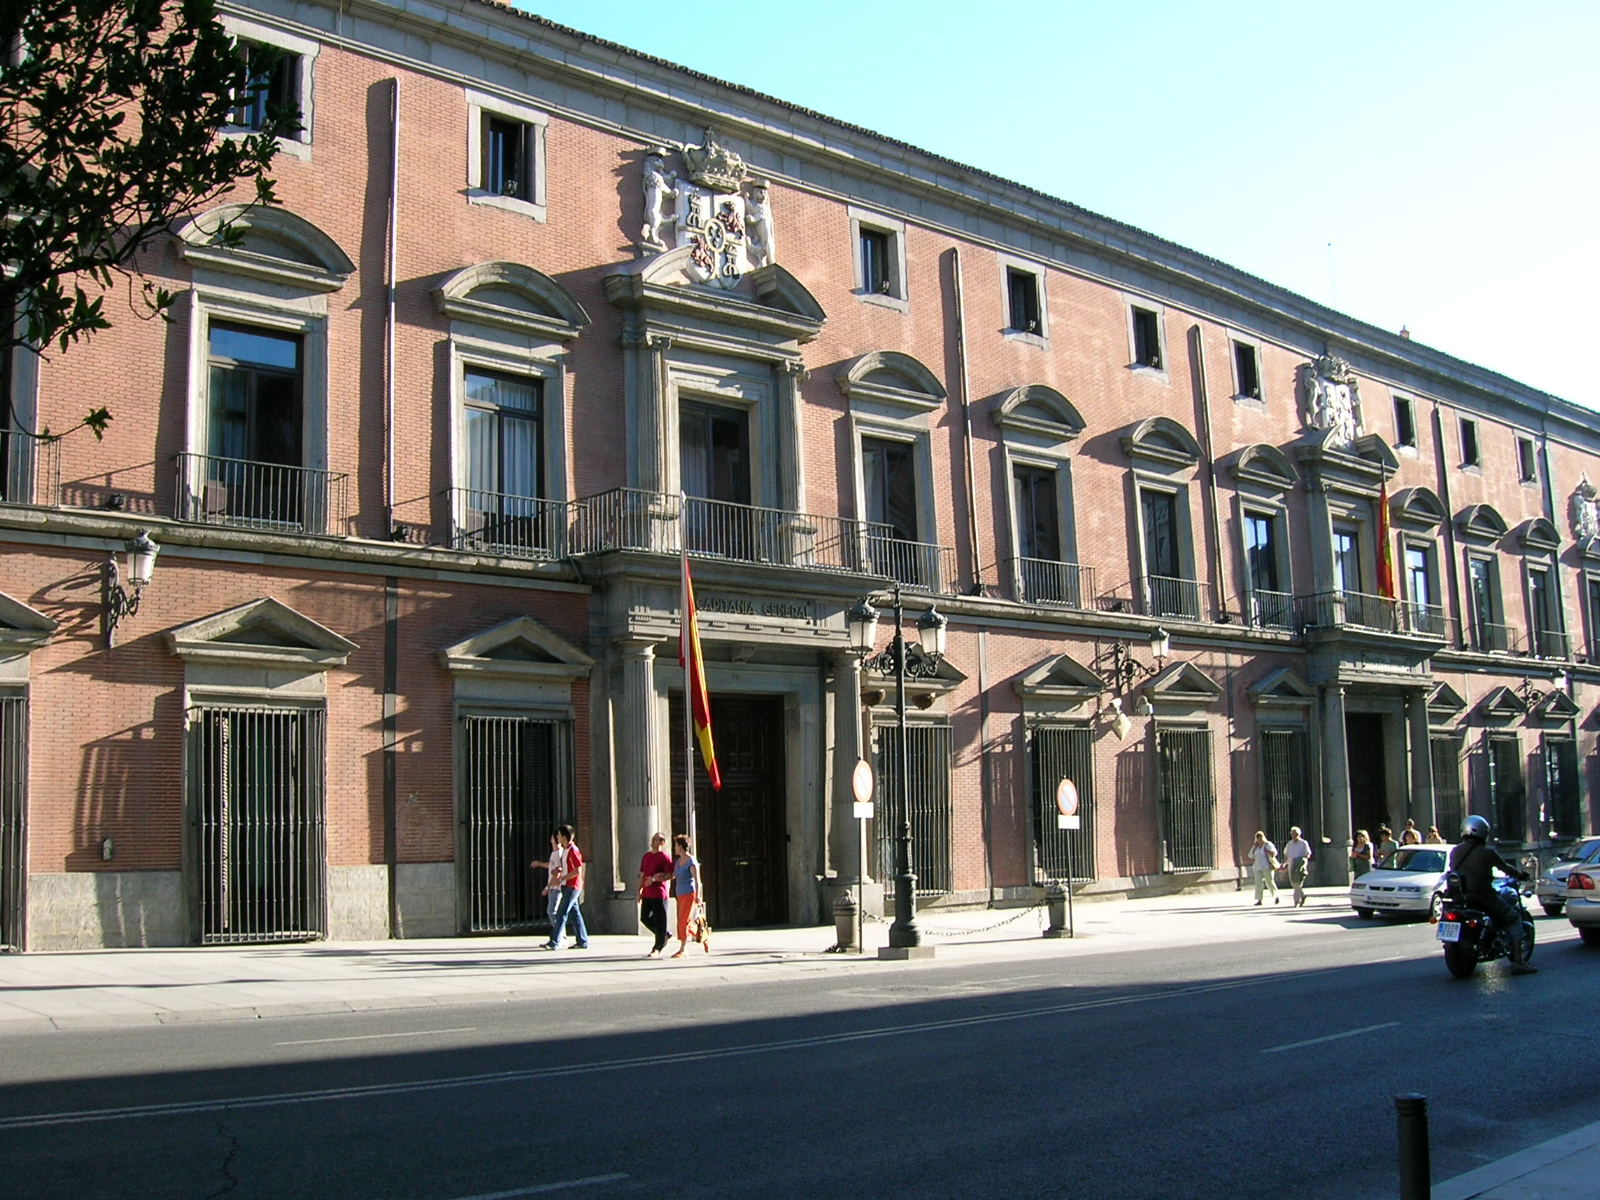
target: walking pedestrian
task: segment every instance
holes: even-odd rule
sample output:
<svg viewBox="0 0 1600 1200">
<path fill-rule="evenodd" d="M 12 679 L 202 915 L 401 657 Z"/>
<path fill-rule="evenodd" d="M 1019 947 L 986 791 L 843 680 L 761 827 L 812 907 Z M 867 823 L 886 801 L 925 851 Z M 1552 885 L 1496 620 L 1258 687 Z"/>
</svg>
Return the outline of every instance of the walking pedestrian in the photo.
<svg viewBox="0 0 1600 1200">
<path fill-rule="evenodd" d="M 1358 879 L 1373 868 L 1374 848 L 1366 829 L 1358 829 L 1355 833 L 1350 856 L 1350 864 L 1353 877 Z"/>
<path fill-rule="evenodd" d="M 645 957 L 656 958 L 661 954 L 668 942 L 668 920 L 666 906 L 669 882 L 673 876 L 674 866 L 672 858 L 665 852 L 666 836 L 658 832 L 651 836 L 650 847 L 641 860 L 639 891 L 642 923 L 654 934 L 654 945 Z"/>
<path fill-rule="evenodd" d="M 680 834 L 674 837 L 675 850 L 673 884 L 677 908 L 677 935 L 680 945 L 672 957 L 677 958 L 684 955 L 689 937 L 689 926 L 697 905 L 704 902 L 705 896 L 699 861 L 692 855 L 690 841 L 686 835 Z"/>
<path fill-rule="evenodd" d="M 566 925 L 572 921 L 575 940 L 572 946 L 577 949 L 588 949 L 589 939 L 581 908 L 581 895 L 584 878 L 584 859 L 575 839 L 572 825 L 564 824 L 558 827 L 557 836 L 564 855 L 563 872 L 560 887 L 560 899 L 553 922 L 551 940 L 544 945 L 545 950 L 560 950 Z"/>
<path fill-rule="evenodd" d="M 1398 849 L 1391 830 L 1387 825 L 1380 825 L 1378 829 L 1378 839 L 1374 867 L 1382 867 L 1384 861 Z"/>
<path fill-rule="evenodd" d="M 1284 856 L 1292 889 L 1293 907 L 1304 906 L 1306 900 L 1305 887 L 1309 872 L 1309 863 L 1313 855 L 1311 847 L 1298 826 L 1292 826 L 1289 832 L 1290 838 L 1284 849 Z"/>
<path fill-rule="evenodd" d="M 553 938 L 555 917 L 560 901 L 560 888 L 561 878 L 564 871 L 565 853 L 556 834 L 552 833 L 550 837 L 550 854 L 546 863 L 547 871 L 547 882 L 543 892 L 546 900 L 547 918 L 550 924 Z M 530 866 L 540 865 L 535 861 Z"/>
<path fill-rule="evenodd" d="M 1264 892 L 1270 892 L 1276 905 L 1281 902 L 1275 877 L 1279 864 L 1276 845 L 1266 838 L 1264 831 L 1258 830 L 1247 854 L 1255 886 L 1255 906 L 1262 906 Z"/>
</svg>

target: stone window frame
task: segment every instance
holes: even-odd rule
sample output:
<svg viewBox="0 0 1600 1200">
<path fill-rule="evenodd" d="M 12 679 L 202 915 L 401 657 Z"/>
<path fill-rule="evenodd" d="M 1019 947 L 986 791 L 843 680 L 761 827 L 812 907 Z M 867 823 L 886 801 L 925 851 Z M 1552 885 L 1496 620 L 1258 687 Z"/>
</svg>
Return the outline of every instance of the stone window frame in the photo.
<svg viewBox="0 0 1600 1200">
<path fill-rule="evenodd" d="M 1127 369 L 1136 375 L 1158 380 L 1164 383 L 1170 382 L 1170 358 L 1169 341 L 1166 331 L 1166 305 L 1147 297 L 1133 294 L 1123 294 L 1123 301 L 1128 351 Z M 1138 351 L 1137 313 L 1151 313 L 1157 342 L 1157 364 L 1139 362 Z"/>
<path fill-rule="evenodd" d="M 525 216 L 542 223 L 548 220 L 547 186 L 548 178 L 547 141 L 549 115 L 542 111 L 503 97 L 468 88 L 463 91 L 468 107 L 466 196 L 469 203 L 495 208 Z M 531 199 L 507 196 L 487 190 L 483 183 L 483 139 L 485 120 L 490 116 L 516 122 L 528 128 L 528 151 L 532 160 L 533 190 Z"/>
<path fill-rule="evenodd" d="M 276 139 L 279 152 L 309 162 L 312 154 L 315 108 L 315 69 L 321 46 L 318 42 L 283 31 L 261 23 L 229 15 L 221 15 L 220 21 L 225 31 L 238 42 L 249 42 L 281 50 L 297 59 L 297 101 L 302 127 L 293 135 Z M 257 132 L 247 127 L 228 125 L 221 130 L 224 136 L 245 137 Z"/>
<path fill-rule="evenodd" d="M 865 440 L 902 443 L 911 447 L 913 467 L 916 473 L 917 528 L 915 544 L 938 545 L 936 496 L 933 480 L 934 459 L 932 446 L 933 434 L 925 421 L 897 419 L 871 414 L 853 413 L 850 422 L 854 500 L 855 509 L 864 525 L 868 521 L 865 476 Z"/>
<path fill-rule="evenodd" d="M 853 266 L 854 293 L 861 301 L 905 312 L 909 308 L 909 293 L 906 260 L 906 221 L 876 211 L 849 205 L 847 211 L 850 230 L 850 243 Z M 861 249 L 861 234 L 864 229 L 886 234 L 889 240 L 889 264 L 888 292 L 869 291 L 866 287 L 865 266 Z"/>
<path fill-rule="evenodd" d="M 1237 330 L 1228 330 L 1229 362 L 1232 382 L 1233 398 L 1236 404 L 1265 410 L 1268 404 L 1262 343 L 1260 339 Z M 1239 368 L 1241 350 L 1248 350 L 1253 360 L 1256 379 L 1253 392 L 1247 389 Z"/>
<path fill-rule="evenodd" d="M 1468 546 L 1463 550 L 1465 641 L 1470 650 L 1483 650 L 1487 648 L 1477 644 L 1484 627 L 1505 629 L 1507 623 L 1499 554 L 1491 548 Z M 1476 561 L 1487 565 L 1485 577 L 1488 585 L 1491 613 L 1481 614 L 1477 611 L 1477 601 L 1473 583 L 1473 565 Z M 1492 634 L 1486 639 L 1492 644 Z"/>
<path fill-rule="evenodd" d="M 1514 434 L 1514 442 L 1519 482 L 1524 486 L 1535 487 L 1539 484 L 1540 476 L 1536 441 L 1532 436 L 1521 434 Z"/>
<path fill-rule="evenodd" d="M 1015 473 L 1018 466 L 1052 471 L 1055 476 L 1061 563 L 1083 566 L 1077 539 L 1071 446 L 1087 426 L 1083 418 L 1067 397 L 1046 385 L 1032 384 L 1013 390 L 997 406 L 993 420 L 999 431 L 1005 484 L 1005 533 L 1013 561 L 1021 557 L 1020 524 L 1016 502 Z M 1013 579 L 1013 596 L 1020 595 L 1019 581 Z"/>
<path fill-rule="evenodd" d="M 1392 402 L 1395 431 L 1395 449 L 1415 454 L 1419 452 L 1420 436 L 1417 424 L 1416 402 L 1413 398 L 1400 394 L 1392 394 Z M 1405 414 L 1405 422 L 1410 428 L 1410 438 L 1403 437 L 1402 410 Z"/>
<path fill-rule="evenodd" d="M 1458 447 L 1461 470 L 1481 473 L 1483 454 L 1480 425 L 1478 419 L 1457 415 L 1458 435 Z"/>
<path fill-rule="evenodd" d="M 1046 268 L 1040 263 L 1005 252 L 997 252 L 1000 299 L 1005 323 L 1001 334 L 1009 341 L 1015 341 L 1048 349 L 1050 342 L 1050 319 Z M 1038 314 L 1037 329 L 1032 331 L 1018 327 L 1014 322 L 1015 315 L 1012 310 L 1010 281 L 1013 273 L 1033 279 Z"/>
</svg>

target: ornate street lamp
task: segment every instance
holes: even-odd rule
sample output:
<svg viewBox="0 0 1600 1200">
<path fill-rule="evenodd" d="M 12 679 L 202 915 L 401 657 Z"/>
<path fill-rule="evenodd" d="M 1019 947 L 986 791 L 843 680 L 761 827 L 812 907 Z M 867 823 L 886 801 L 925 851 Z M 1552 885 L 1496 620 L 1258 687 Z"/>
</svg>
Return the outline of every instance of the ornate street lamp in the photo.
<svg viewBox="0 0 1600 1200">
<path fill-rule="evenodd" d="M 888 649 L 874 656 L 879 614 L 865 598 L 846 614 L 853 648 L 861 657 L 861 669 L 896 678 L 897 761 L 900 830 L 897 842 L 895 884 L 895 918 L 889 930 L 889 945 L 893 948 L 909 948 L 921 945 L 920 933 L 915 922 L 915 875 L 912 869 L 912 839 L 909 815 L 909 762 L 906 707 L 906 677 L 927 678 L 935 676 L 946 647 L 947 620 L 932 606 L 917 622 L 918 644 L 909 648 L 903 634 L 903 607 L 900 587 L 897 583 L 892 590 L 894 637 Z"/>
<path fill-rule="evenodd" d="M 123 618 L 131 616 L 138 611 L 144 588 L 150 583 L 159 549 L 146 531 L 141 530 L 135 537 L 126 543 L 128 588 L 122 587 L 116 554 L 109 555 L 104 565 L 102 584 L 103 624 L 108 648 L 114 644 L 115 632 Z"/>
</svg>

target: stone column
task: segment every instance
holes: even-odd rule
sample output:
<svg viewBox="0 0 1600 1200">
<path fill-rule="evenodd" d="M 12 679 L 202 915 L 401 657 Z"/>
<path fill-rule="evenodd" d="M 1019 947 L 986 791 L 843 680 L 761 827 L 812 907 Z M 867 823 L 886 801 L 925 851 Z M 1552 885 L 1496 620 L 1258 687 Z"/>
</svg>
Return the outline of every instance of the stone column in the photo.
<svg viewBox="0 0 1600 1200">
<path fill-rule="evenodd" d="M 807 375 L 799 360 L 782 360 L 774 366 L 779 465 L 776 507 L 789 512 L 804 511 L 805 484 L 804 465 L 800 436 L 802 407 L 799 384 Z"/>
<path fill-rule="evenodd" d="M 1409 815 L 1423 832 L 1437 821 L 1437 814 L 1431 754 L 1430 732 L 1426 691 L 1412 690 L 1407 693 L 1405 703 L 1411 752 L 1411 799 Z M 1453 839 L 1454 831 L 1447 835 Z"/>
<path fill-rule="evenodd" d="M 824 889 L 824 899 L 829 909 L 842 892 L 849 891 L 854 899 L 858 893 L 869 914 L 883 915 L 882 882 L 872 880 L 870 864 L 861 862 L 862 823 L 854 816 L 853 774 L 857 763 L 866 756 L 861 674 L 858 657 L 847 650 L 831 655 L 833 728 L 828 813 L 828 865 L 832 872 Z M 882 806 L 885 798 L 875 794 L 874 802 Z"/>
<path fill-rule="evenodd" d="M 662 827 L 659 763 L 664 750 L 661 742 L 654 681 L 655 640 L 626 638 L 617 643 L 622 659 L 622 684 L 620 700 L 613 708 L 612 717 L 617 803 L 611 923 L 606 928 L 625 932 L 637 928 L 637 906 L 634 893 L 635 870 L 638 860 L 649 847 L 649 835 Z"/>
<path fill-rule="evenodd" d="M 1323 687 L 1323 827 L 1330 842 L 1323 848 L 1324 864 L 1320 877 L 1325 885 L 1349 884 L 1349 855 L 1352 839 L 1347 733 L 1344 688 L 1335 683 Z"/>
</svg>

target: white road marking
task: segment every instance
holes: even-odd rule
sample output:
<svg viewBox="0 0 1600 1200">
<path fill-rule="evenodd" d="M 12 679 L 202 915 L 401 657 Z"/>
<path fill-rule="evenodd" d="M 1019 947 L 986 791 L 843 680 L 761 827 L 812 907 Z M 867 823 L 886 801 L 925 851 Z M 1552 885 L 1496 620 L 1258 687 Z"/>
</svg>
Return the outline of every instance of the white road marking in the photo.
<svg viewBox="0 0 1600 1200">
<path fill-rule="evenodd" d="M 471 1032 L 476 1031 L 477 1027 L 460 1027 L 448 1029 L 415 1031 L 364 1035 L 358 1035 L 276 1042 L 272 1045 L 280 1047 L 309 1045 L 395 1038 L 432 1036 L 440 1034 Z"/>
<path fill-rule="evenodd" d="M 1276 1053 L 1348 1038 L 1396 1026 L 1399 1022 L 1388 1022 L 1361 1028 L 1265 1049 L 1261 1053 Z"/>
<path fill-rule="evenodd" d="M 455 1198 L 455 1200 L 512 1200 L 516 1198 L 544 1194 L 577 1187 L 621 1181 L 630 1177 L 624 1173 L 609 1174 L 557 1182 L 520 1189 Z"/>
<path fill-rule="evenodd" d="M 684 1052 L 433 1079 L 350 1086 L 293 1092 L 29 1115 L 0 1118 L 0 1131 L 92 1123 L 146 1117 L 196 1114 L 273 1107 L 309 1102 L 346 1100 L 548 1080 L 605 1072 L 620 1072 L 743 1057 L 924 1033 L 935 1033 L 1033 1018 L 1061 1015 L 1109 1007 L 1191 997 L 1282 982 L 1320 973 L 1314 969 L 1131 995 L 1122 994 L 1081 1001 L 1020 1010 L 893 1025 L 827 1035 Z"/>
</svg>

